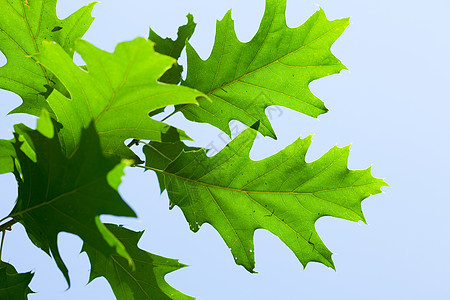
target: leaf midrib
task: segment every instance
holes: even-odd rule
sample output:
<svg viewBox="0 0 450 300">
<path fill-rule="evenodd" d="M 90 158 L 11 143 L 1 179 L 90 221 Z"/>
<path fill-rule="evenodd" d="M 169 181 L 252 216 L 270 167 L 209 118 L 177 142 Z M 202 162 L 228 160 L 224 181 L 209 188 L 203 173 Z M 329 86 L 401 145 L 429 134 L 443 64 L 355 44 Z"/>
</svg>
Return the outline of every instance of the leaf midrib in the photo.
<svg viewBox="0 0 450 300">
<path fill-rule="evenodd" d="M 347 24 L 343 23 L 333 27 L 321 35 L 314 39 L 308 43 L 303 45 L 299 48 L 293 51 L 289 52 L 277 59 L 250 72 L 244 74 L 235 79 L 230 82 L 223 85 L 214 89 L 207 93 L 205 94 L 208 95 L 212 94 L 219 90 L 237 82 L 246 77 L 250 75 L 268 67 L 293 54 L 307 47 L 318 40 L 325 36 L 329 33 L 337 28 L 343 26 L 347 26 L 345 25 Z M 308 34 L 311 32 L 315 25 L 315 23 L 309 30 Z M 255 57 L 254 61 L 257 58 Z M 270 33 L 269 31 L 268 36 Z"/>
<path fill-rule="evenodd" d="M 371 185 L 376 183 L 372 182 L 360 185 L 356 185 L 345 187 L 334 188 L 316 191 L 314 192 L 306 192 L 284 191 L 260 191 L 244 190 L 240 189 L 221 186 L 199 181 L 181 176 L 162 170 L 151 167 L 145 166 L 139 166 L 139 167 L 157 172 L 169 176 L 174 177 L 183 181 L 186 181 L 201 185 L 210 188 L 226 190 L 232 192 L 239 192 L 247 194 L 264 194 L 287 195 L 313 195 L 326 192 L 353 188 Z"/>
<path fill-rule="evenodd" d="M 103 175 L 92 180 L 87 183 L 72 190 L 67 192 L 65 192 L 49 200 L 27 208 L 9 215 L 8 217 L 15 217 L 29 212 L 44 206 L 49 205 L 50 205 L 55 202 L 68 196 L 78 192 L 91 185 L 97 183 L 97 181 L 101 180 L 105 178 Z"/>
<path fill-rule="evenodd" d="M 244 78 L 263 69 L 272 65 L 279 62 L 281 60 L 292 54 L 301 50 L 315 42 L 337 28 L 343 26 L 347 26 L 345 25 L 347 24 L 343 23 L 333 27 L 318 37 L 306 44 L 297 49 L 286 54 L 275 60 L 252 71 L 248 73 L 246 73 L 233 80 L 214 89 L 204 94 L 207 96 L 213 94 L 219 90 L 220 90 L 231 85 L 240 81 Z M 185 108 L 191 106 L 188 104 L 183 106 L 177 111 L 181 111 Z M 311 27 L 309 32 L 312 32 L 311 31 L 313 27 Z"/>
<path fill-rule="evenodd" d="M 111 259 L 115 262 L 116 267 L 117 265 L 136 282 L 140 289 L 146 296 L 148 299 L 152 299 L 150 296 L 141 285 L 139 281 L 134 277 L 132 273 L 131 273 L 124 267 L 112 256 L 111 255 Z M 123 284 L 121 278 L 117 269 L 116 270 L 117 274 L 119 278 L 118 278 L 121 284 L 121 287 Z M 145 283 L 148 284 L 154 288 L 156 289 L 157 287 L 147 282 Z M 124 294 L 125 296 L 125 293 Z"/>
<path fill-rule="evenodd" d="M 36 37 L 34 35 L 32 31 L 29 23 L 27 17 L 25 10 L 25 5 L 24 1 L 21 1 L 22 5 L 23 13 L 23 19 L 29 31 L 29 33 L 32 39 L 36 52 L 37 53 L 39 53 L 39 49 L 37 45 Z M 52 86 L 50 80 L 46 71 L 44 67 L 45 66 L 39 65 L 46 79 L 49 86 Z M 43 11 L 43 8 L 45 4 L 45 0 L 42 0 L 42 5 L 40 15 L 39 24 L 38 28 L 37 33 L 39 33 L 40 29 Z M 33 60 L 37 62 L 36 59 L 28 54 Z"/>
</svg>

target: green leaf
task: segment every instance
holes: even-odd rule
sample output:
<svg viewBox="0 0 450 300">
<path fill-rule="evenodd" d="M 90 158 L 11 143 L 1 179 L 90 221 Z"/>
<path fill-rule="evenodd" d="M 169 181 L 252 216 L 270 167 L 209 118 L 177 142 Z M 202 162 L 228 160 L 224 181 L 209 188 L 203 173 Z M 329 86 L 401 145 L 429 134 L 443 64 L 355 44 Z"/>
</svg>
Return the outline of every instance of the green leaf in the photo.
<svg viewBox="0 0 450 300">
<path fill-rule="evenodd" d="M 369 170 L 353 171 L 347 168 L 349 148 L 333 148 L 317 161 L 306 163 L 305 157 L 311 142 L 311 137 L 298 140 L 277 154 L 260 161 L 252 161 L 248 156 L 257 132 L 253 129 L 249 128 L 226 146 L 223 150 L 213 157 L 207 157 L 204 150 L 182 152 L 164 171 L 150 168 L 165 175 L 165 184 L 172 206 L 176 205 L 181 208 L 193 231 L 197 231 L 202 224 L 209 223 L 218 231 L 230 249 L 237 263 L 252 272 L 255 267 L 253 237 L 255 229 L 266 229 L 280 238 L 294 253 L 304 266 L 309 262 L 320 262 L 329 267 L 334 268 L 330 250 L 325 246 L 315 230 L 315 223 L 320 217 L 329 216 L 355 221 L 365 221 L 361 207 L 361 201 L 371 195 L 381 193 L 380 187 L 387 185 L 383 180 L 373 178 Z"/>
<path fill-rule="evenodd" d="M 132 41 L 118 44 L 114 53 L 108 53 L 97 48 L 85 41 L 77 41 L 75 48 L 87 64 L 87 72 L 75 65 L 61 47 L 54 43 L 45 43 L 43 50 L 37 57 L 40 63 L 44 65 L 58 77 L 70 93 L 71 99 L 67 98 L 56 90 L 49 96 L 48 101 L 62 127 L 60 131 L 60 136 L 66 152 L 70 156 L 75 150 L 81 136 L 81 130 L 89 125 L 93 121 L 99 134 L 103 152 L 110 155 L 116 155 L 124 158 L 137 159 L 134 153 L 124 145 L 124 141 L 129 138 L 161 141 L 161 135 L 169 130 L 170 126 L 164 123 L 151 119 L 148 114 L 153 111 L 171 104 L 192 103 L 197 103 L 196 98 L 203 94 L 190 88 L 161 83 L 157 81 L 164 72 L 173 65 L 175 59 L 156 53 L 153 48 L 153 43 L 142 38 L 138 38 Z M 189 138 L 180 130 L 180 134 L 184 139 Z"/>
<path fill-rule="evenodd" d="M 11 140 L 0 140 L 0 174 L 10 173 L 14 171 L 14 162 L 19 163 L 15 159 L 17 158 L 15 149 Z M 52 138 L 54 133 L 54 129 L 51 117 L 47 110 L 42 109 L 40 119 L 37 120 L 37 130 L 47 137 Z M 35 161 L 36 161 L 36 156 L 33 148 L 30 146 L 31 140 L 26 140 L 27 135 L 23 136 L 19 136 L 19 140 L 24 143 L 21 146 L 21 151 L 27 154 L 28 157 Z M 14 125 L 15 132 L 19 134 L 26 131 L 27 127 L 23 124 Z"/>
<path fill-rule="evenodd" d="M 114 158 L 105 158 L 101 151 L 98 136 L 95 131 L 95 127 L 91 125 L 88 129 L 84 129 L 78 149 L 71 158 L 67 158 L 62 151 L 57 134 L 51 139 L 44 136 L 40 132 L 29 129 L 23 131 L 23 135 L 29 135 L 24 139 L 32 141 L 31 145 L 36 154 L 36 162 L 32 161 L 27 155 L 20 150 L 21 144 L 16 133 L 16 140 L 15 147 L 22 174 L 15 172 L 19 187 L 17 204 L 9 216 L 23 224 L 30 238 L 35 244 L 53 257 L 69 283 L 68 271 L 60 256 L 57 245 L 57 235 L 61 232 L 66 232 L 78 235 L 83 241 L 106 255 L 117 253 L 124 255 L 131 265 L 133 261 L 127 254 L 123 246 L 99 221 L 99 215 L 109 215 L 131 217 L 135 217 L 135 213 L 122 199 L 117 190 L 117 182 L 123 174 L 115 169 L 121 162 Z M 120 176 L 114 180 L 110 179 L 112 169 L 115 176 Z M 115 182 L 114 187 L 108 182 Z"/>
<path fill-rule="evenodd" d="M 192 14 L 187 14 L 188 24 L 179 27 L 177 37 L 175 41 L 169 38 L 163 39 L 151 29 L 150 30 L 149 39 L 155 43 L 155 51 L 162 54 L 167 55 L 174 58 L 178 60 L 182 52 L 185 47 L 188 40 L 190 39 L 194 32 L 197 24 L 195 23 Z M 166 83 L 178 84 L 182 79 L 181 74 L 182 76 L 183 67 L 176 62 L 159 80 Z"/>
<path fill-rule="evenodd" d="M 36 130 L 49 139 L 52 139 L 54 136 L 55 130 L 53 122 L 48 111 L 44 109 L 42 109 L 39 120 L 37 118 Z"/>
<path fill-rule="evenodd" d="M 13 172 L 14 170 L 14 158 L 16 155 L 14 147 L 10 140 L 0 140 L 0 174 L 4 174 L 6 173 Z"/>
<path fill-rule="evenodd" d="M 28 294 L 33 293 L 33 292 L 28 286 L 32 279 L 33 275 L 32 273 L 18 273 L 15 268 L 11 265 L 2 261 L 0 263 L 0 299 L 5 300 L 26 300 Z"/>
<path fill-rule="evenodd" d="M 127 299 L 193 299 L 193 298 L 181 293 L 170 286 L 164 279 L 165 275 L 169 273 L 185 267 L 176 260 L 170 259 L 155 255 L 140 249 L 137 245 L 144 232 L 135 232 L 119 226 L 111 224 L 104 225 L 121 241 L 136 264 L 136 268 L 134 271 L 129 268 L 127 261 L 118 255 L 104 256 L 95 249 L 86 244 L 83 249 L 91 259 L 91 269 L 90 282 L 98 277 L 105 277 L 109 282 L 118 300 Z"/>
<path fill-rule="evenodd" d="M 296 28 L 287 27 L 285 18 L 286 0 L 266 0 L 266 9 L 259 30 L 251 41 L 247 43 L 240 42 L 236 35 L 230 10 L 217 25 L 215 44 L 209 58 L 204 62 L 190 44 L 187 48 L 188 68 L 186 81 L 181 84 L 203 91 L 213 102 L 204 98 L 199 101 L 200 107 L 188 105 L 177 107 L 189 120 L 210 123 L 230 135 L 229 121 L 237 120 L 249 126 L 260 120 L 261 124 L 259 131 L 266 136 L 277 138 L 265 113 L 266 108 L 273 105 L 283 106 L 316 118 L 327 111 L 327 107 L 309 90 L 309 82 L 339 72 L 346 67 L 329 51 L 331 46 L 343 32 L 349 23 L 348 19 L 328 21 L 323 11 L 319 10 L 302 25 Z"/>
<path fill-rule="evenodd" d="M 161 143 L 153 141 L 143 147 L 143 151 L 146 157 L 146 166 L 151 167 L 158 169 L 163 170 L 174 160 L 175 160 L 182 151 L 192 151 L 201 149 L 199 148 L 186 146 L 182 141 L 178 140 L 177 142 L 165 142 Z M 163 136 L 163 140 L 174 140 L 178 139 L 176 130 L 171 130 Z M 164 179 L 164 174 L 158 172 L 157 175 L 161 193 L 165 190 Z"/>
<path fill-rule="evenodd" d="M 31 137 L 28 133 L 30 129 L 22 123 L 14 125 L 14 132 L 18 135 L 18 139 L 21 143 L 20 150 L 34 162 L 37 162 L 35 148 Z M 50 115 L 46 109 L 42 109 L 40 117 L 37 121 L 36 130 L 46 137 L 52 139 L 54 135 L 54 125 Z M 11 144 L 13 155 L 17 169 L 21 174 L 20 165 L 17 159 L 16 151 L 13 145 Z M 15 171 L 13 166 L 10 171 L 11 172 Z"/>
<path fill-rule="evenodd" d="M 69 57 L 73 57 L 75 40 L 82 37 L 95 19 L 90 15 L 95 3 L 85 6 L 64 20 L 58 19 L 56 13 L 56 0 L 0 0 L 0 49 L 7 58 L 7 64 L 0 68 L 0 88 L 11 91 L 19 95 L 23 101 L 22 105 L 13 111 L 17 113 L 27 113 L 39 116 L 42 108 L 50 110 L 44 96 L 55 86 L 55 78 L 43 66 L 36 64 L 36 60 L 33 55 L 40 52 L 43 41 L 54 41 L 62 47 Z M 63 92 L 65 89 L 60 87 Z"/>
</svg>

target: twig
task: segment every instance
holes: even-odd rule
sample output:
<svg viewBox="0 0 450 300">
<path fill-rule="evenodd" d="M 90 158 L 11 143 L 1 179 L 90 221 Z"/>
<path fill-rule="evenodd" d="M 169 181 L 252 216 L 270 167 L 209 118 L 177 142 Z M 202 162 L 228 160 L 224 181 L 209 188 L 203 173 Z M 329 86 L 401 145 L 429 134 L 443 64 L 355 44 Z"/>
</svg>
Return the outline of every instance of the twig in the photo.
<svg viewBox="0 0 450 300">
<path fill-rule="evenodd" d="M 0 246 L 0 259 L 1 259 L 3 247 L 5 237 L 6 233 L 6 232 L 4 229 L 2 232 L 2 236 Z"/>
<path fill-rule="evenodd" d="M 13 219 L 1 225 L 0 226 L 0 232 L 6 231 L 6 230 L 10 231 L 12 226 L 17 223 L 17 221 Z"/>
<path fill-rule="evenodd" d="M 138 139 L 134 139 L 126 146 L 129 148 L 133 146 L 133 145 L 137 145 L 138 146 L 140 142 L 140 140 Z"/>
</svg>

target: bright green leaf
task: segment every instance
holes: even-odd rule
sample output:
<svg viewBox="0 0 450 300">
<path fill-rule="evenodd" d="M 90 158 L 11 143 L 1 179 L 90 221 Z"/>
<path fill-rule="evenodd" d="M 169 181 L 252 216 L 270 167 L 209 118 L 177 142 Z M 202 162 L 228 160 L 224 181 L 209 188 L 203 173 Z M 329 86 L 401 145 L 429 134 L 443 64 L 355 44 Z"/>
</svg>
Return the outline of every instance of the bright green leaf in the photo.
<svg viewBox="0 0 450 300">
<path fill-rule="evenodd" d="M 68 271 L 60 256 L 57 245 L 57 235 L 61 232 L 66 232 L 78 235 L 83 241 L 106 255 L 117 253 L 127 256 L 128 263 L 132 264 L 131 258 L 124 253 L 123 245 L 104 228 L 98 224 L 98 216 L 103 215 L 110 215 L 130 217 L 135 217 L 135 213 L 122 199 L 117 190 L 108 183 L 108 177 L 112 169 L 117 176 L 123 175 L 114 168 L 120 163 L 117 159 L 104 157 L 101 151 L 98 136 L 95 131 L 95 127 L 92 125 L 83 131 L 78 149 L 71 158 L 67 158 L 62 151 L 57 134 L 50 140 L 38 132 L 30 129 L 24 131 L 31 143 L 36 155 L 36 162 L 32 161 L 27 155 L 20 150 L 21 142 L 17 141 L 15 147 L 22 172 L 22 176 L 15 172 L 19 186 L 17 203 L 9 216 L 23 224 L 31 240 L 39 247 L 53 256 L 58 266 L 68 281 Z M 121 179 L 117 178 L 114 182 Z"/>
<path fill-rule="evenodd" d="M 151 119 L 148 114 L 153 111 L 171 104 L 192 103 L 197 103 L 196 98 L 203 94 L 190 88 L 161 83 L 157 81 L 165 71 L 171 67 L 176 60 L 170 57 L 154 52 L 153 43 L 142 38 L 138 38 L 132 41 L 118 44 L 114 53 L 108 53 L 97 48 L 85 41 L 76 42 L 76 50 L 82 57 L 87 64 L 87 72 L 76 66 L 59 45 L 52 43 L 46 43 L 38 57 L 39 62 L 44 65 L 58 77 L 70 93 L 71 99 L 67 98 L 56 90 L 49 96 L 48 101 L 56 116 L 58 121 L 63 126 L 60 132 L 62 142 L 68 155 L 74 152 L 81 136 L 81 130 L 89 125 L 93 120 L 99 135 L 103 152 L 110 155 L 116 155 L 124 158 L 137 159 L 133 152 L 124 145 L 124 141 L 130 138 L 161 141 L 161 135 L 169 130 L 170 126 L 164 123 Z M 179 131 L 183 138 L 188 138 L 184 133 Z"/>
<path fill-rule="evenodd" d="M 50 115 L 47 110 L 43 109 L 42 110 L 40 116 L 40 117 L 37 121 L 36 130 L 40 132 L 41 134 L 50 139 L 52 139 L 54 135 L 54 126 L 53 121 L 50 116 Z"/>
<path fill-rule="evenodd" d="M 118 300 L 133 299 L 194 299 L 172 288 L 164 279 L 165 275 L 186 266 L 181 264 L 176 260 L 166 258 L 152 254 L 141 249 L 137 246 L 143 232 L 135 232 L 119 226 L 110 224 L 105 224 L 106 228 L 123 243 L 127 251 L 135 262 L 136 270 L 131 270 L 127 263 L 127 261 L 118 255 L 104 256 L 95 249 L 86 244 L 82 251 L 86 251 L 91 261 L 91 269 L 90 282 L 98 277 L 105 277 L 109 282 Z"/>
<path fill-rule="evenodd" d="M 2 261 L 0 264 L 0 299 L 5 300 L 27 300 L 27 295 L 33 292 L 28 286 L 32 279 L 33 275 L 32 273 L 18 273 L 15 268 L 11 265 Z"/>
<path fill-rule="evenodd" d="M 64 20 L 58 19 L 56 13 L 56 0 L 0 0 L 0 49 L 7 58 L 7 64 L 0 68 L 0 88 L 14 92 L 22 98 L 23 104 L 13 112 L 39 115 L 42 108 L 50 109 L 45 100 L 45 94 L 55 86 L 55 78 L 43 66 L 36 64 L 36 60 L 33 55 L 40 52 L 43 41 L 54 41 L 62 47 L 69 57 L 73 57 L 75 40 L 82 37 L 95 19 L 90 15 L 95 3 L 90 4 L 82 8 Z"/>
<path fill-rule="evenodd" d="M 190 39 L 194 32 L 196 27 L 196 22 L 195 24 L 192 14 L 187 15 L 188 20 L 188 24 L 179 27 L 177 37 L 175 41 L 169 38 L 163 39 L 157 34 L 152 30 L 150 29 L 149 39 L 155 43 L 155 51 L 162 54 L 167 55 L 174 58 L 178 60 L 182 52 L 185 47 L 188 40 Z M 183 67 L 176 62 L 160 79 L 161 82 L 177 84 L 181 81 L 181 77 L 183 69 Z"/>
<path fill-rule="evenodd" d="M 310 163 L 305 162 L 305 157 L 311 142 L 311 137 L 298 140 L 277 154 L 260 161 L 252 161 L 248 156 L 257 132 L 250 128 L 243 132 L 218 154 L 208 158 L 204 150 L 183 152 L 163 171 L 151 168 L 165 175 L 165 184 L 172 206 L 176 205 L 181 208 L 193 231 L 197 231 L 202 224 L 209 223 L 218 231 L 230 249 L 237 263 L 244 266 L 249 272 L 254 270 L 254 252 L 253 237 L 255 229 L 266 229 L 280 238 L 294 253 L 304 266 L 311 261 L 320 262 L 329 267 L 334 267 L 330 252 L 317 234 L 314 223 L 321 217 L 330 216 L 355 221 L 365 221 L 361 207 L 361 201 L 371 195 L 381 193 L 380 187 L 387 186 L 383 180 L 372 177 L 369 169 L 358 171 L 352 171 L 347 168 L 349 149 L 335 147 L 318 160 Z"/>
<path fill-rule="evenodd" d="M 323 11 L 319 10 L 302 25 L 296 28 L 287 27 L 285 18 L 286 0 L 266 0 L 266 9 L 259 30 L 251 41 L 247 43 L 240 42 L 236 35 L 230 10 L 217 25 L 216 40 L 210 57 L 204 62 L 192 47 L 187 45 L 188 68 L 186 81 L 181 84 L 203 91 L 213 102 L 204 98 L 199 101 L 200 107 L 188 105 L 177 107 L 189 120 L 209 123 L 230 134 L 229 124 L 230 120 L 237 120 L 249 126 L 260 120 L 261 124 L 259 131 L 266 136 L 276 137 L 264 110 L 271 105 L 283 106 L 310 116 L 315 117 L 328 111 L 322 101 L 312 94 L 309 87 L 311 81 L 339 72 L 346 67 L 329 51 L 331 46 L 343 32 L 349 23 L 348 19 L 328 21 Z"/>
<path fill-rule="evenodd" d="M 186 146 L 182 141 L 178 140 L 177 142 L 165 142 L 161 143 L 152 141 L 144 147 L 143 146 L 143 151 L 146 157 L 146 166 L 152 167 L 158 169 L 163 170 L 183 151 L 189 151 L 198 150 L 201 148 Z M 175 130 L 171 130 L 163 136 L 163 141 L 165 137 L 168 141 L 177 140 L 176 132 Z M 157 173 L 157 175 L 161 193 L 165 190 L 164 179 L 164 174 Z"/>
<path fill-rule="evenodd" d="M 33 162 L 37 162 L 36 156 L 35 149 L 32 138 L 28 133 L 30 129 L 22 123 L 14 125 L 14 132 L 20 136 L 18 138 L 21 143 L 20 150 L 30 158 Z M 42 109 L 40 117 L 37 121 L 36 130 L 49 139 L 53 138 L 54 134 L 54 121 L 46 109 Z M 13 146 L 14 156 L 16 158 L 16 152 Z M 20 169 L 17 159 L 16 161 L 17 166 L 19 170 Z"/>
<path fill-rule="evenodd" d="M 0 140 L 0 174 L 4 174 L 6 173 L 13 172 L 14 168 L 14 164 L 13 159 L 16 155 L 13 145 L 10 140 Z"/>
<path fill-rule="evenodd" d="M 0 140 L 0 174 L 10 173 L 14 171 L 14 160 L 16 157 L 16 152 L 12 143 L 10 140 Z M 49 138 L 53 137 L 54 129 L 51 117 L 47 110 L 43 109 L 41 112 L 41 117 L 37 121 L 37 130 L 45 136 Z M 21 150 L 31 159 L 35 162 L 36 160 L 36 156 L 33 148 L 30 146 L 31 140 L 26 140 L 26 136 L 20 136 L 19 140 L 24 143 L 21 146 Z M 19 134 L 24 131 L 28 128 L 23 124 L 14 125 L 15 132 Z"/>
</svg>

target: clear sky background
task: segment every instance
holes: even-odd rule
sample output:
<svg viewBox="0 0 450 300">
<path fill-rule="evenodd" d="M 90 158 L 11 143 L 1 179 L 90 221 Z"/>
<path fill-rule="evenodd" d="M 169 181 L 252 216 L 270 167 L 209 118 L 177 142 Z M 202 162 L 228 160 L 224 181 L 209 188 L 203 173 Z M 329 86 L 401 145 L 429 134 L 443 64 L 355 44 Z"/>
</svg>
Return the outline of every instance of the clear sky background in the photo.
<svg viewBox="0 0 450 300">
<path fill-rule="evenodd" d="M 314 161 L 335 145 L 344 146 L 351 143 L 350 169 L 363 169 L 373 165 L 373 175 L 384 179 L 392 186 L 384 189 L 385 193 L 369 198 L 362 203 L 369 226 L 331 218 L 320 219 L 316 225 L 322 240 L 333 251 L 337 272 L 313 262 L 304 270 L 294 255 L 278 238 L 262 230 L 255 232 L 256 274 L 251 274 L 235 264 L 230 252 L 216 231 L 205 224 L 197 234 L 192 233 L 179 208 L 169 211 L 167 194 L 160 196 L 156 176 L 150 172 L 144 174 L 139 170 L 128 170 L 120 191 L 123 197 L 138 212 L 139 220 L 104 219 L 124 223 L 132 229 L 146 231 L 139 245 L 144 250 L 176 259 L 191 266 L 165 277 L 174 287 L 201 300 L 234 299 L 450 299 L 450 225 L 448 188 L 450 184 L 449 129 L 450 42 L 448 16 L 450 5 L 448 0 L 423 1 L 389 0 L 368 1 L 352 0 L 330 1 L 288 0 L 287 20 L 290 27 L 300 25 L 321 6 L 330 19 L 351 17 L 351 25 L 333 47 L 334 54 L 351 70 L 311 83 L 312 91 L 324 101 L 330 111 L 317 120 L 284 108 L 272 115 L 272 124 L 278 136 L 277 141 L 266 138 L 258 138 L 251 153 L 252 159 L 261 159 L 277 152 L 298 138 L 316 133 L 307 160 Z M 216 19 L 220 19 L 232 7 L 238 36 L 243 41 L 248 41 L 256 32 L 264 10 L 264 0 L 232 0 L 220 1 L 202 0 L 128 1 L 106 0 L 96 6 L 93 13 L 97 18 L 84 38 L 101 48 L 112 52 L 116 43 L 147 35 L 149 26 L 163 36 L 175 37 L 178 26 L 186 22 L 186 13 L 192 13 L 198 25 L 191 42 L 203 58 L 207 58 L 212 48 Z M 73 286 L 68 290 L 62 275 L 48 256 L 29 242 L 21 225 L 15 225 L 13 231 L 7 234 L 3 258 L 16 266 L 18 270 L 36 272 L 30 287 L 38 293 L 28 297 L 33 300 L 98 299 L 116 299 L 105 279 L 97 279 L 87 286 L 89 265 L 86 254 L 79 254 L 82 240 L 70 234 L 61 234 L 59 238 L 62 255 L 69 268 Z M 11 138 L 12 124 L 22 121 L 34 127 L 34 119 L 25 115 L 4 116 L 20 103 L 20 99 L 11 93 L 0 91 L 0 138 Z M 210 126 L 190 123 L 177 114 L 170 122 L 185 130 L 203 147 L 213 141 L 217 147 L 224 147 L 220 132 Z M 0 176 L 2 218 L 13 207 L 17 192 L 14 177 L 10 174 Z M 58 14 L 62 19 L 89 0 L 58 0 Z"/>
</svg>

